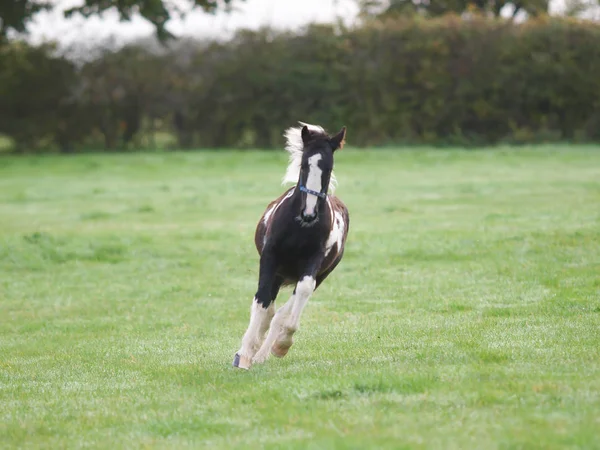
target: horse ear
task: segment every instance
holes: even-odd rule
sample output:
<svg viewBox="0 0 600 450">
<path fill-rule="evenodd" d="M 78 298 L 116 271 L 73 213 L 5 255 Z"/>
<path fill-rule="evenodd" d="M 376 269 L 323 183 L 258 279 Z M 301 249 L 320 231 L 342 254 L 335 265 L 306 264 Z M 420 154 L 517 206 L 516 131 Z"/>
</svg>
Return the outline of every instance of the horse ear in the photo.
<svg viewBox="0 0 600 450">
<path fill-rule="evenodd" d="M 311 135 L 311 134 L 307 126 L 306 125 L 302 127 L 301 134 L 301 135 L 303 142 L 305 145 L 309 142 Z"/>
<path fill-rule="evenodd" d="M 340 149 L 340 150 L 344 147 L 345 141 L 346 131 L 346 127 L 344 126 L 338 133 L 330 139 L 330 143 L 334 151 L 338 149 Z"/>
</svg>

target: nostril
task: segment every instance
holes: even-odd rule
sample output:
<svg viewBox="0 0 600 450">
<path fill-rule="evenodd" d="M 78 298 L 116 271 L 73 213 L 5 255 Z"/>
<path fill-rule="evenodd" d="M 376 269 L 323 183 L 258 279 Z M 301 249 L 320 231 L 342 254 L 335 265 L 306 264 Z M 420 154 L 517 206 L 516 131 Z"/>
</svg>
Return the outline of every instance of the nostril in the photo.
<svg viewBox="0 0 600 450">
<path fill-rule="evenodd" d="M 309 222 L 313 221 L 316 217 L 316 214 L 311 214 L 309 215 L 302 213 L 302 219 L 308 222 Z"/>
</svg>

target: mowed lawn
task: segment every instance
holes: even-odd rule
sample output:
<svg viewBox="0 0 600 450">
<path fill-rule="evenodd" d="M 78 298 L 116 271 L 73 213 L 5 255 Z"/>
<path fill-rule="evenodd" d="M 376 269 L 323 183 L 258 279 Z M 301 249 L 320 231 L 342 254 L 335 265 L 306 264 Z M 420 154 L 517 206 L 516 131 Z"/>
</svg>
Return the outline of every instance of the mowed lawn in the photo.
<svg viewBox="0 0 600 450">
<path fill-rule="evenodd" d="M 268 202 L 283 192 L 280 183 L 287 161 L 285 152 L 213 152 L 0 158 L 0 448 L 105 448 L 109 449 L 256 448 L 438 448 L 443 449 L 600 448 L 600 148 L 557 146 L 474 151 L 454 150 L 344 150 L 337 155 L 338 194 L 350 208 L 351 226 L 344 260 L 309 301 L 289 355 L 243 371 L 230 367 L 247 325 L 258 272 L 258 259 L 253 242 L 254 227 Z M 279 304 L 291 294 L 288 288 L 280 293 Z"/>
</svg>

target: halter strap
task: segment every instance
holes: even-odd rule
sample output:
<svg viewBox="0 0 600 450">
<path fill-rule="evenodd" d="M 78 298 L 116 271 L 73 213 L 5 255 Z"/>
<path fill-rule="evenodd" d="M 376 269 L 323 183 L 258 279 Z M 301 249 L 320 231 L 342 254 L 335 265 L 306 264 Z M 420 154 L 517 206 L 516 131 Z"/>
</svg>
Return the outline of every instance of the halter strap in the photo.
<svg viewBox="0 0 600 450">
<path fill-rule="evenodd" d="M 308 194 L 314 195 L 318 197 L 323 199 L 327 198 L 327 193 L 325 192 L 319 192 L 309 189 L 302 184 L 299 184 L 299 190 Z"/>
</svg>

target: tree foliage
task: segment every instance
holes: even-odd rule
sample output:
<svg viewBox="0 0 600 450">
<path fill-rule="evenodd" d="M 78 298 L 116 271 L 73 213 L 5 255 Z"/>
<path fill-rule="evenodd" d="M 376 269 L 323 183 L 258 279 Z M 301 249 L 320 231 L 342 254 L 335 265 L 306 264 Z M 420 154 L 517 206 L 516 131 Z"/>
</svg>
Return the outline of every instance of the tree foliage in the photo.
<svg viewBox="0 0 600 450">
<path fill-rule="evenodd" d="M 169 20 L 175 15 L 184 15 L 184 11 L 168 0 L 85 0 L 83 5 L 64 10 L 65 17 L 70 17 L 77 13 L 87 17 L 111 10 L 117 11 L 121 20 L 128 21 L 134 16 L 139 15 L 153 24 L 159 39 L 164 40 L 172 35 L 165 29 Z M 55 8 L 53 1 L 39 0 L 5 0 L 0 3 L 0 40 L 5 38 L 10 29 L 20 33 L 26 31 L 27 24 L 38 12 Z M 229 10 L 235 0 L 186 0 L 187 4 L 193 8 L 197 7 L 208 13 L 213 13 L 221 9 Z"/>
<path fill-rule="evenodd" d="M 362 15 L 368 17 L 387 18 L 402 15 L 418 14 L 430 17 L 435 17 L 450 13 L 461 14 L 467 12 L 475 12 L 496 17 L 500 16 L 501 12 L 506 6 L 513 17 L 523 12 L 532 17 L 548 13 L 550 0 L 358 0 Z M 576 14 L 598 5 L 598 0 L 567 0 L 567 14 Z"/>
<path fill-rule="evenodd" d="M 9 0 L 0 2 L 0 39 L 5 37 L 9 30 L 13 30 L 20 33 L 26 31 L 27 22 L 37 13 L 44 10 L 48 10 L 52 8 L 52 4 L 48 1 L 28 0 Z"/>
</svg>

